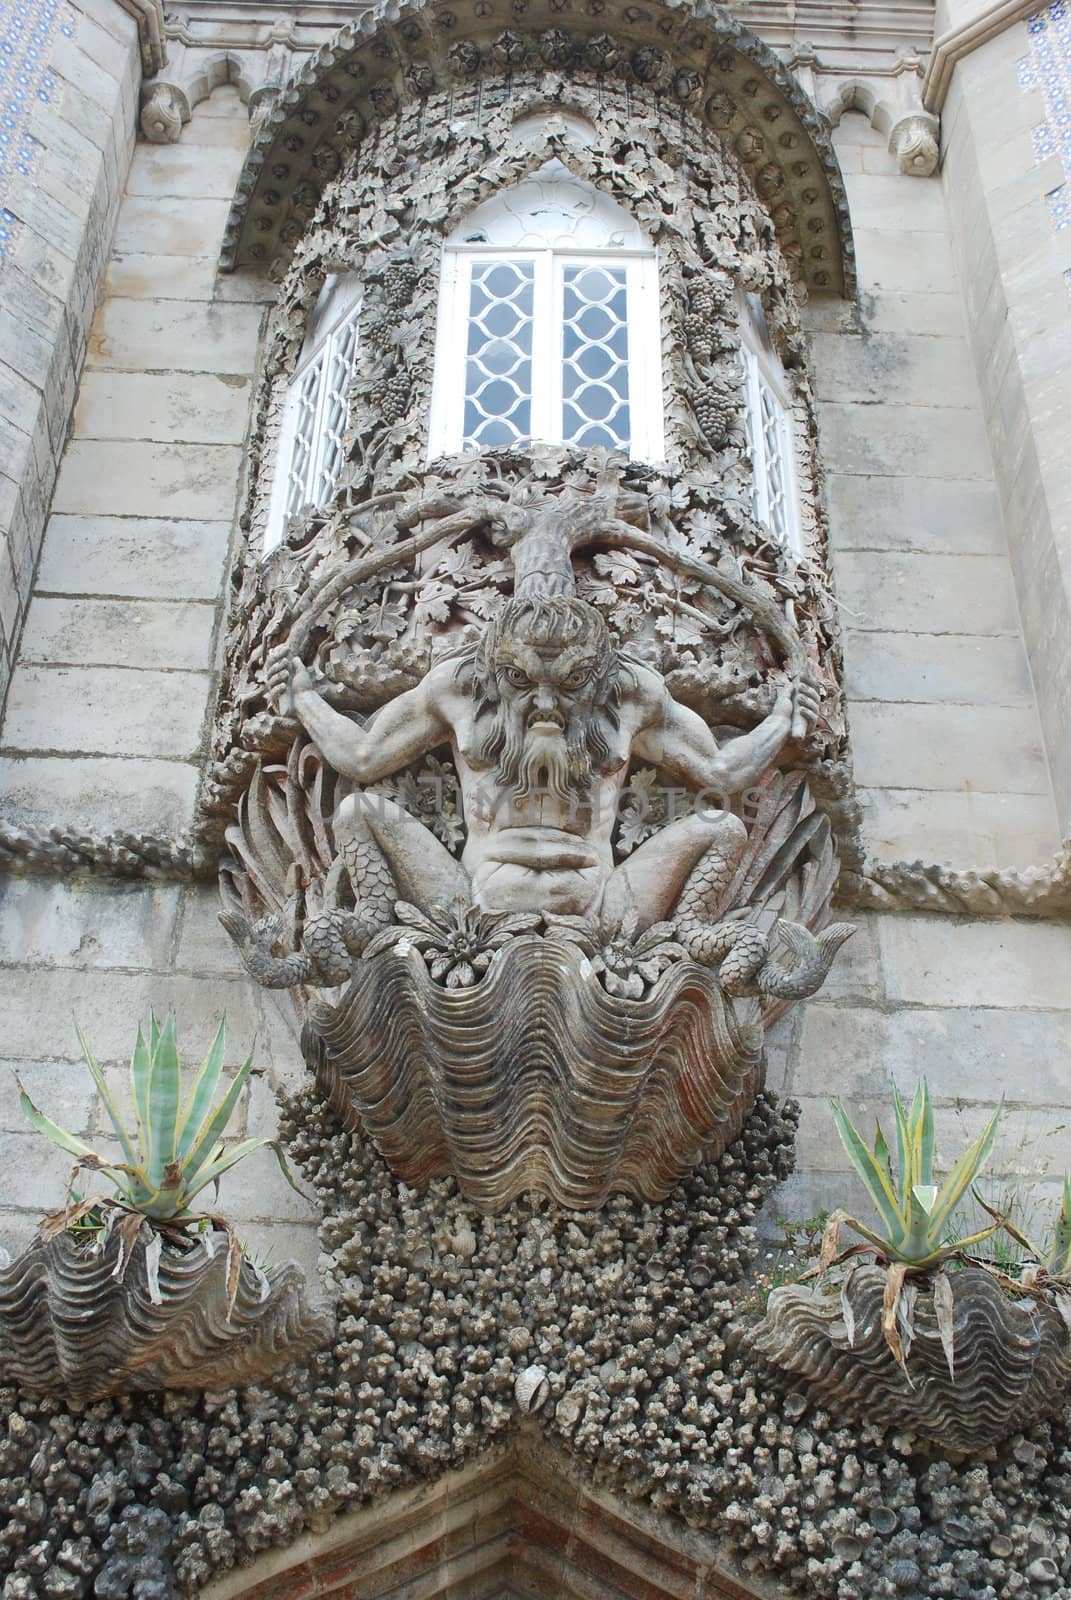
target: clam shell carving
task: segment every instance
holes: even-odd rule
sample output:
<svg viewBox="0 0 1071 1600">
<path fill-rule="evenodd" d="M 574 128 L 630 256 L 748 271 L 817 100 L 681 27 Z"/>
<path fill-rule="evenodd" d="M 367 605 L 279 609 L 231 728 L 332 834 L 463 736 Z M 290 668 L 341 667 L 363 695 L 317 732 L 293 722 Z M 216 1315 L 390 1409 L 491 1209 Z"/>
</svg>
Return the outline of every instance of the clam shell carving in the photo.
<svg viewBox="0 0 1071 1600">
<path fill-rule="evenodd" d="M 305 1043 L 323 1091 L 350 1128 L 361 1124 L 399 1178 L 420 1189 L 440 1175 L 455 1174 L 463 1195 L 484 1209 L 497 1212 L 522 1192 L 536 1189 L 571 1209 L 598 1208 L 615 1191 L 655 1201 L 665 1197 L 700 1157 L 715 1157 L 737 1136 L 764 1080 L 761 1030 L 740 1024 L 710 971 L 688 961 L 669 967 L 643 1000 L 608 995 L 577 947 L 528 935 L 512 940 L 473 989 L 447 990 L 435 984 L 417 952 L 387 951 L 362 963 L 338 1004 L 312 1003 Z"/>
<path fill-rule="evenodd" d="M 211 1256 L 199 1243 L 184 1251 L 164 1244 L 159 1263 L 160 1306 L 150 1299 L 144 1244 L 138 1241 L 121 1283 L 113 1277 L 120 1239 L 113 1233 L 102 1252 L 92 1255 L 68 1233 L 37 1241 L 0 1273 L 0 1381 L 37 1393 L 58 1394 L 75 1403 L 127 1391 L 169 1388 L 214 1389 L 251 1383 L 310 1353 L 330 1336 L 330 1322 L 306 1307 L 301 1270 L 289 1263 L 267 1274 L 270 1290 L 262 1300 L 262 1284 L 248 1262 L 243 1261 L 235 1304 L 227 1318 L 227 1250 L 223 1240 Z"/>
<path fill-rule="evenodd" d="M 975 1453 L 1021 1432 L 1071 1400 L 1071 1335 L 1058 1311 L 1028 1299 L 1013 1301 L 984 1269 L 965 1268 L 952 1272 L 955 1379 L 950 1377 L 929 1292 L 922 1287 L 914 1309 L 914 1336 L 906 1358 L 912 1389 L 888 1349 L 880 1326 L 886 1272 L 873 1266 L 856 1269 L 846 1291 L 855 1319 L 854 1345 L 850 1345 L 839 1297 L 791 1285 L 772 1292 L 766 1316 L 749 1341 L 749 1355 L 784 1385 L 805 1389 L 810 1400 L 835 1415 L 910 1431 L 949 1451 Z"/>
</svg>

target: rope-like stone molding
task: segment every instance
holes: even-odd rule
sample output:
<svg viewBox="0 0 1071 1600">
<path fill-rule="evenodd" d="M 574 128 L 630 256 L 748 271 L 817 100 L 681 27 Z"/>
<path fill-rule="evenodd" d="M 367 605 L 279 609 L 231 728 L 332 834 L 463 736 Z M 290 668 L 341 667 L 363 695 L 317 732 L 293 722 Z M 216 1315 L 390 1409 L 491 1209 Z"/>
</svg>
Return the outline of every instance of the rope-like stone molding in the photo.
<svg viewBox="0 0 1071 1600">
<path fill-rule="evenodd" d="M 957 868 L 922 862 L 866 863 L 860 876 L 846 875 L 837 904 L 860 910 L 923 911 L 980 917 L 1024 916 L 1061 919 L 1071 916 L 1071 838 L 1047 864 L 1016 869 Z M 0 875 L 68 876 L 72 874 L 184 882 L 208 882 L 215 878 L 221 851 L 219 824 L 208 823 L 174 835 L 118 831 L 99 836 L 63 826 L 22 827 L 0 818 Z"/>
<path fill-rule="evenodd" d="M 1071 840 L 1067 841 L 1048 864 L 1017 869 L 961 869 L 921 862 L 867 863 L 852 903 L 862 909 L 891 910 L 917 910 L 976 916 L 1024 916 L 1062 918 L 1071 915 Z"/>
<path fill-rule="evenodd" d="M 206 829 L 174 834 L 136 833 L 122 830 L 100 836 L 60 825 L 45 827 L 19 826 L 0 818 L 0 873 L 66 876 L 76 874 L 109 876 L 126 879 L 159 879 L 177 881 L 196 881 L 214 878 L 220 851 Z"/>
</svg>

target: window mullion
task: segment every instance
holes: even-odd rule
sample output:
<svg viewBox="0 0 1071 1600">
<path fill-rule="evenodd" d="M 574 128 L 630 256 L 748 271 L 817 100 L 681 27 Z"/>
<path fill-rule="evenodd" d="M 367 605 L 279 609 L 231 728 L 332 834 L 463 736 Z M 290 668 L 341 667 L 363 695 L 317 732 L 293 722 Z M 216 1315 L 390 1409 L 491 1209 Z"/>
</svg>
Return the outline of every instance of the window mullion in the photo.
<svg viewBox="0 0 1071 1600">
<path fill-rule="evenodd" d="M 317 396 L 313 429 L 313 447 L 309 454 L 305 490 L 305 500 L 307 505 L 317 504 L 319 478 L 324 452 L 324 426 L 327 394 L 330 386 L 329 379 L 333 357 L 338 337 L 337 328 L 325 339 L 317 358 L 319 365 L 317 385 Z"/>
<path fill-rule="evenodd" d="M 531 425 L 533 439 L 552 442 L 561 440 L 561 349 L 562 345 L 560 267 L 555 253 L 546 249 L 535 258 L 533 314 Z"/>
</svg>

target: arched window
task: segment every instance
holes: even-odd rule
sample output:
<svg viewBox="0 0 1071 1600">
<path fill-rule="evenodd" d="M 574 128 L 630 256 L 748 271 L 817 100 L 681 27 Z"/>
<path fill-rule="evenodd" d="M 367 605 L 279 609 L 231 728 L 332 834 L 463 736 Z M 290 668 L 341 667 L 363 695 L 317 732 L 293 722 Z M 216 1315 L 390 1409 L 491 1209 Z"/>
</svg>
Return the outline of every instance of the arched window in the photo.
<svg viewBox="0 0 1071 1600">
<path fill-rule="evenodd" d="M 444 252 L 429 442 L 430 457 L 529 439 L 622 449 L 642 460 L 661 460 L 663 449 L 659 298 L 655 249 L 633 218 L 606 195 L 573 177 L 556 159 L 528 179 L 482 203 L 449 237 Z"/>
<path fill-rule="evenodd" d="M 770 337 L 760 299 L 750 293 L 742 298 L 740 311 L 741 351 L 744 375 L 747 445 L 752 471 L 753 512 L 756 518 L 767 526 L 779 544 L 796 554 L 800 553 L 798 505 L 794 462 L 791 396 L 783 368 Z"/>
<path fill-rule="evenodd" d="M 360 292 L 359 279 L 352 273 L 329 276 L 308 321 L 300 358 L 286 397 L 273 483 L 266 547 L 272 549 L 281 541 L 288 519 L 310 508 L 325 506 L 334 492 L 343 462 L 343 440 L 348 417 L 348 396 L 356 362 Z"/>
</svg>

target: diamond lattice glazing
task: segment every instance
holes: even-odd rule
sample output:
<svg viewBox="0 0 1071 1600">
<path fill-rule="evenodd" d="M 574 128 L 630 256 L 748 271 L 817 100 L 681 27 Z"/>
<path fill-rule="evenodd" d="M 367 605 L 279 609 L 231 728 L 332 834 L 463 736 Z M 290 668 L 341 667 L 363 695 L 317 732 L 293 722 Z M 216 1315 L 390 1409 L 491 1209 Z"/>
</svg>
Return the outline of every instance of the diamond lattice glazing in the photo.
<svg viewBox="0 0 1071 1600">
<path fill-rule="evenodd" d="M 630 435 L 628 370 L 627 292 L 625 267 L 568 266 L 564 269 L 563 306 L 563 440 L 585 446 L 627 447 Z"/>
<path fill-rule="evenodd" d="M 464 444 L 488 447 L 510 443 L 531 436 L 532 348 L 534 297 L 534 268 L 531 262 L 496 261 L 472 263 L 465 393 Z"/>
</svg>

